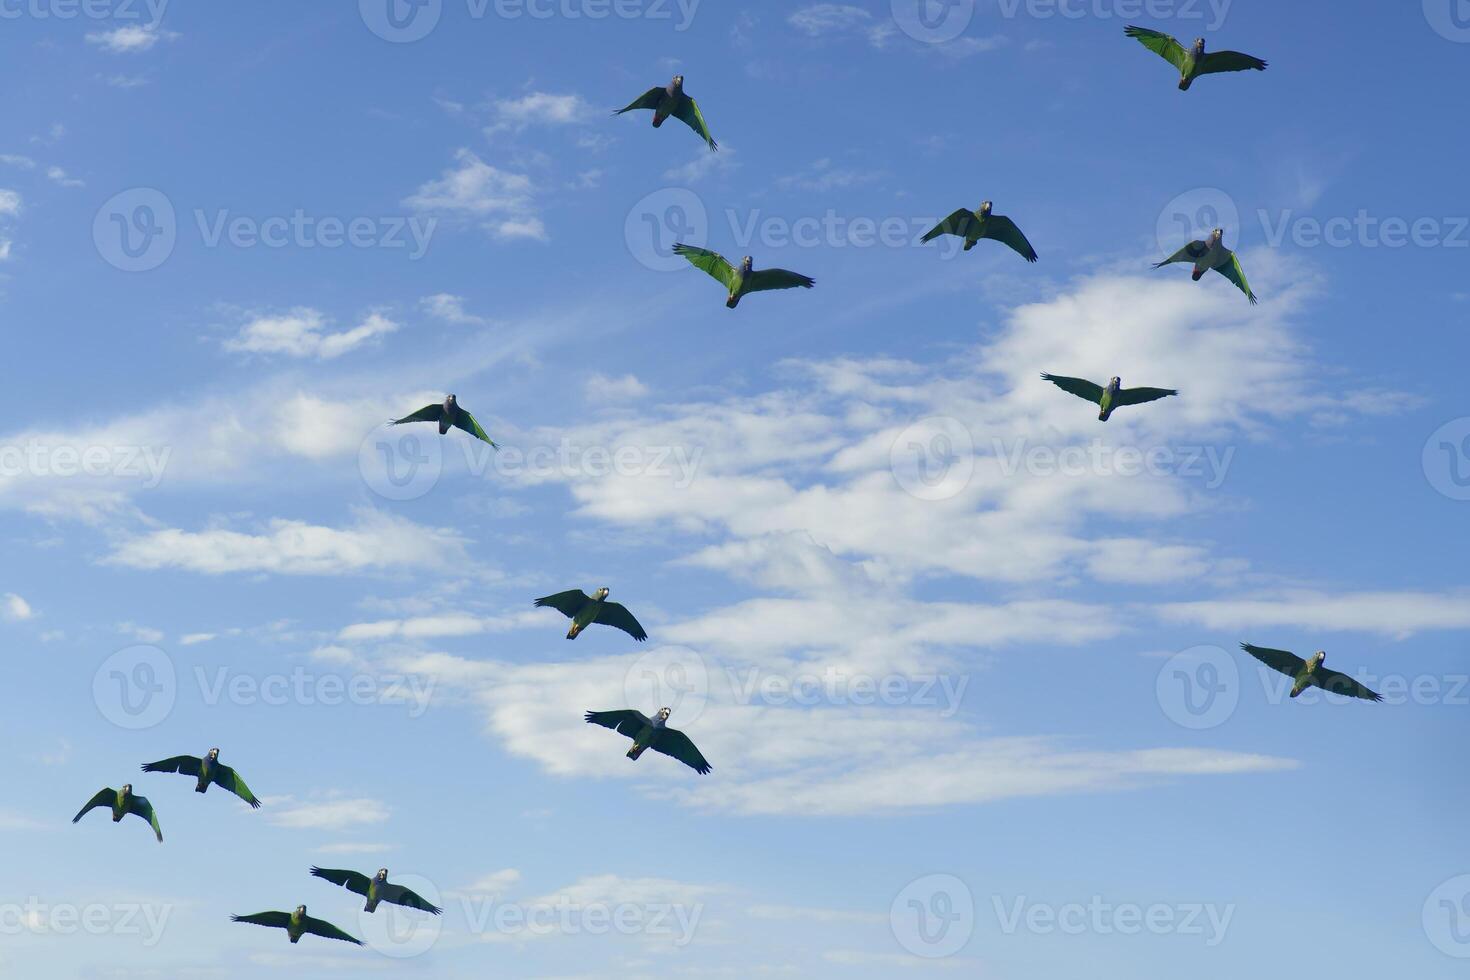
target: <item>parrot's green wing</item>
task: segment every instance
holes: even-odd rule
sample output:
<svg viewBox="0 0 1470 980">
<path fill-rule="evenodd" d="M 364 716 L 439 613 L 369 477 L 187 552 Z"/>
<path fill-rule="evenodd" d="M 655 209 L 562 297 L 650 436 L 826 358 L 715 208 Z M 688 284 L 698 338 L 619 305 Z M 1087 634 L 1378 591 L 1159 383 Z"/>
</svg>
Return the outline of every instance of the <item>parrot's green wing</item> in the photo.
<svg viewBox="0 0 1470 980">
<path fill-rule="evenodd" d="M 673 758 L 688 765 L 701 775 L 709 773 L 712 768 L 691 740 L 681 731 L 665 728 L 654 741 L 652 747 L 655 751 Z"/>
<path fill-rule="evenodd" d="M 430 903 L 413 891 L 405 887 L 388 883 L 380 887 L 383 896 L 382 900 L 391 904 L 412 908 L 438 915 L 442 913 L 443 909 Z"/>
<path fill-rule="evenodd" d="M 1218 51 L 1205 54 L 1199 69 L 1200 74 L 1231 72 L 1250 70 L 1264 71 L 1268 66 L 1268 62 L 1236 51 Z"/>
<path fill-rule="evenodd" d="M 950 215 L 925 234 L 921 240 L 926 243 L 942 235 L 948 234 L 966 237 L 972 223 L 976 221 L 974 213 L 961 207 Z"/>
<path fill-rule="evenodd" d="M 807 276 L 781 269 L 765 269 L 752 271 L 745 278 L 745 288 L 747 292 L 753 292 L 794 288 L 813 288 L 815 280 Z"/>
<path fill-rule="evenodd" d="M 1125 30 L 1125 35 L 1137 40 L 1147 48 L 1158 54 L 1183 73 L 1188 55 L 1184 47 L 1173 37 L 1164 33 L 1136 26 L 1128 26 Z"/>
<path fill-rule="evenodd" d="M 331 939 L 343 941 L 356 945 L 364 945 L 361 941 L 328 922 L 308 916 L 303 916 L 302 921 L 303 932 Z"/>
<path fill-rule="evenodd" d="M 178 773 L 197 777 L 200 771 L 201 760 L 196 757 L 184 755 L 142 765 L 142 771 L 147 772 L 172 773 Z"/>
<path fill-rule="evenodd" d="M 1010 247 L 1032 263 L 1038 262 L 1038 255 L 1019 228 L 1008 216 L 992 215 L 986 223 L 984 237 L 998 241 Z"/>
<path fill-rule="evenodd" d="M 1100 404 L 1105 391 L 1103 387 L 1084 379 L 1042 373 L 1041 377 L 1062 389 L 1094 404 Z"/>
<path fill-rule="evenodd" d="M 623 630 L 639 642 L 645 641 L 649 636 L 633 615 L 621 604 L 614 602 L 604 602 L 597 615 L 596 622 Z"/>
<path fill-rule="evenodd" d="M 637 110 L 656 110 L 668 90 L 662 86 L 652 88 L 626 107 L 622 109 L 613 111 L 615 115 Z"/>
<path fill-rule="evenodd" d="M 214 780 L 218 785 L 241 798 L 253 808 L 258 808 L 262 805 L 250 790 L 244 780 L 230 766 L 216 765 Z"/>
<path fill-rule="evenodd" d="M 1254 305 L 1258 303 L 1258 299 L 1251 289 L 1237 254 L 1232 253 L 1229 261 L 1217 267 L 1216 271 L 1235 284 L 1249 299 L 1250 303 Z"/>
<path fill-rule="evenodd" d="M 458 420 L 453 425 L 498 449 L 497 445 L 486 433 L 471 413 L 460 407 Z"/>
<path fill-rule="evenodd" d="M 702 270 L 726 286 L 727 290 L 731 287 L 735 274 L 734 269 L 724 257 L 713 251 L 676 242 L 673 252 L 682 256 L 697 268 Z"/>
<path fill-rule="evenodd" d="M 1118 394 L 1116 404 L 1120 406 L 1127 406 L 1138 405 L 1177 395 L 1180 393 L 1176 390 L 1148 387 L 1122 389 Z"/>
<path fill-rule="evenodd" d="M 1383 702 L 1383 697 L 1348 675 L 1319 666 L 1312 676 L 1312 683 L 1330 693 L 1376 702 Z"/>
<path fill-rule="evenodd" d="M 675 116 L 685 123 L 705 141 L 711 151 L 718 150 L 718 145 L 712 136 L 706 124 L 696 100 L 685 96 L 676 111 Z"/>
<path fill-rule="evenodd" d="M 1168 258 L 1153 265 L 1154 270 L 1170 264 L 1186 262 L 1193 264 L 1208 251 L 1208 244 L 1202 241 L 1197 240 L 1191 242 Z"/>
<path fill-rule="evenodd" d="M 350 891 L 360 895 L 367 896 L 372 881 L 365 875 L 354 871 L 338 869 L 327 869 L 313 866 L 310 870 L 310 874 L 345 888 Z"/>
<path fill-rule="evenodd" d="M 585 713 L 585 722 L 611 729 L 630 738 L 636 738 L 643 729 L 652 726 L 651 720 L 638 711 L 630 709 L 597 712 L 589 711 Z"/>
<path fill-rule="evenodd" d="M 128 812 L 141 817 L 148 821 L 154 832 L 158 842 L 162 843 L 163 837 L 154 808 L 146 798 L 136 795 L 129 798 Z"/>
<path fill-rule="evenodd" d="M 557 610 L 569 618 L 573 617 L 592 601 L 591 597 L 580 590 L 570 590 L 535 600 L 535 607 L 549 607 Z"/>
<path fill-rule="evenodd" d="M 231 915 L 231 921 L 283 929 L 288 928 L 291 920 L 290 914 L 278 911 L 270 911 L 242 916 Z"/>
<path fill-rule="evenodd" d="M 117 798 L 117 791 L 110 788 L 104 788 L 96 793 L 76 815 L 71 822 L 76 823 L 87 813 L 95 808 L 103 806 L 111 807 Z"/>
<path fill-rule="evenodd" d="M 401 419 L 392 420 L 390 424 L 396 425 L 415 422 L 436 422 L 443 418 L 443 407 L 440 403 L 425 407 Z"/>
<path fill-rule="evenodd" d="M 1305 665 L 1305 660 L 1288 651 L 1257 647 L 1243 642 L 1240 647 L 1246 652 L 1261 662 L 1274 670 L 1292 677 L 1296 677 Z"/>
</svg>

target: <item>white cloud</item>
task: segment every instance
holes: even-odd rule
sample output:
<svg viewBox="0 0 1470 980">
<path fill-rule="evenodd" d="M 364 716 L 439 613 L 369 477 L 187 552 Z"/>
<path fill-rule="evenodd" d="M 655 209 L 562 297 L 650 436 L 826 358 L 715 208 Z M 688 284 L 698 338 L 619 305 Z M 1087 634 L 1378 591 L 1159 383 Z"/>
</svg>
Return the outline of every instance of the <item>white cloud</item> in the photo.
<svg viewBox="0 0 1470 980">
<path fill-rule="evenodd" d="M 1458 630 L 1470 628 L 1470 595 L 1464 592 L 1348 591 L 1333 593 L 1302 589 L 1281 589 L 1268 594 L 1166 604 L 1157 608 L 1165 621 L 1192 623 L 1214 630 L 1229 631 L 1236 635 L 1247 629 L 1283 628 L 1322 632 L 1362 632 L 1403 638 L 1426 630 Z"/>
<path fill-rule="evenodd" d="M 537 91 L 517 98 L 496 100 L 495 107 L 498 116 L 504 123 L 516 125 L 541 124 L 570 124 L 583 122 L 593 117 L 594 110 L 581 96 L 574 94 L 555 94 Z"/>
<path fill-rule="evenodd" d="M 876 171 L 862 171 L 834 167 L 830 159 L 825 158 L 815 161 L 807 171 L 777 178 L 777 185 L 785 189 L 794 188 L 822 193 L 869 184 L 879 179 L 883 175 Z"/>
<path fill-rule="evenodd" d="M 920 650 L 890 651 L 913 641 L 909 636 L 885 644 L 881 629 L 868 624 L 868 649 L 854 653 L 846 646 L 862 626 L 837 633 L 829 642 L 844 649 L 826 659 L 793 666 L 780 655 L 802 647 L 830 618 L 781 647 L 772 637 L 792 620 L 774 622 L 760 646 L 746 646 L 747 634 L 725 638 L 732 654 L 659 647 L 642 657 L 633 654 L 567 663 L 517 665 L 436 654 L 396 655 L 387 660 L 392 669 L 435 677 L 437 692 L 457 688 L 485 710 L 487 736 L 513 755 L 531 759 L 552 774 L 638 780 L 648 794 L 698 808 L 747 814 L 810 816 L 865 815 L 990 802 L 1021 797 L 1122 790 L 1192 776 L 1274 772 L 1296 765 L 1290 759 L 1193 748 L 1082 749 L 1067 741 L 1045 737 L 986 738 L 973 723 L 920 707 L 870 708 L 833 702 L 812 709 L 745 701 L 740 694 L 746 667 L 757 666 L 765 677 L 813 670 L 833 684 L 858 676 L 926 677 L 934 670 L 962 671 Z M 628 766 L 616 735 L 581 722 L 581 711 L 621 705 L 634 671 L 663 663 L 646 657 L 667 657 L 693 671 L 680 676 L 708 689 L 708 698 L 676 702 L 673 724 L 688 732 L 714 766 L 719 779 L 692 780 L 679 763 L 661 756 L 646 756 L 649 765 Z M 974 630 L 953 632 L 965 642 L 992 642 L 978 621 Z M 1028 635 L 1039 635 L 1046 625 L 1039 619 Z"/>
<path fill-rule="evenodd" d="M 464 308 L 464 301 L 462 297 L 447 293 L 440 293 L 425 297 L 420 300 L 421 307 L 432 316 L 453 324 L 483 326 L 489 322 L 485 318 L 467 313 Z"/>
<path fill-rule="evenodd" d="M 505 240 L 524 238 L 544 240 L 548 237 L 543 223 L 536 210 L 533 184 L 528 176 L 501 170 L 484 162 L 469 149 L 460 149 L 455 156 L 458 166 L 445 170 L 439 179 L 427 182 L 403 202 L 419 211 L 449 213 L 475 219 L 496 237 Z"/>
<path fill-rule="evenodd" d="M 155 25 L 126 25 L 112 30 L 88 33 L 85 37 L 87 42 L 113 53 L 137 53 L 146 51 L 152 48 L 160 41 L 171 41 L 177 39 L 180 35 L 174 32 L 161 30 Z"/>
<path fill-rule="evenodd" d="M 209 632 L 196 632 L 182 635 L 179 640 L 180 645 L 185 646 L 191 646 L 209 642 L 217 638 L 217 634 Z"/>
<path fill-rule="evenodd" d="M 831 35 L 857 34 L 862 36 L 874 47 L 883 48 L 896 32 L 895 25 L 887 21 L 877 21 L 867 9 L 848 4 L 820 3 L 800 8 L 787 17 L 789 24 L 802 33 L 813 38 Z"/>
<path fill-rule="evenodd" d="M 12 190 L 0 189 L 0 215 L 11 216 L 18 216 L 22 206 L 22 199 L 19 193 Z"/>
<path fill-rule="evenodd" d="M 261 798 L 266 807 L 266 819 L 274 825 L 291 829 L 334 830 L 385 822 L 391 814 L 388 807 L 381 799 L 335 797 L 321 800 L 299 801 L 290 796 Z"/>
<path fill-rule="evenodd" d="M 588 399 L 595 402 L 619 402 L 639 399 L 647 395 L 649 391 L 648 387 L 631 374 L 626 374 L 620 377 L 614 378 L 599 374 L 594 374 L 585 382 L 585 392 Z"/>
<path fill-rule="evenodd" d="M 782 905 L 754 905 L 747 908 L 747 914 L 754 918 L 787 922 L 800 921 L 807 921 L 825 924 L 846 923 L 865 925 L 881 925 L 889 922 L 889 915 L 885 914 L 845 910 L 798 907 Z"/>
<path fill-rule="evenodd" d="M 316 848 L 316 853 L 338 855 L 375 854 L 386 853 L 395 849 L 393 845 L 373 842 L 343 842 L 323 845 Z"/>
<path fill-rule="evenodd" d="M 258 315 L 242 326 L 236 336 L 225 341 L 223 346 L 227 351 L 260 354 L 281 354 L 291 357 L 330 360 L 397 330 L 400 325 L 378 313 L 369 314 L 358 327 L 336 332 L 328 332 L 326 317 L 319 311 L 304 306 L 280 315 Z"/>
<path fill-rule="evenodd" d="M 522 879 L 521 871 L 512 868 L 495 871 L 479 878 L 472 883 L 450 893 L 451 898 L 498 898 L 516 886 Z"/>
<path fill-rule="evenodd" d="M 84 181 L 70 177 L 64 169 L 58 166 L 48 166 L 46 174 L 49 180 L 61 186 L 68 187 L 80 187 L 85 186 Z"/>
<path fill-rule="evenodd" d="M 465 542 L 455 530 L 429 527 L 377 511 L 361 511 L 351 526 L 336 528 L 277 518 L 255 532 L 216 528 L 193 532 L 170 528 L 155 530 L 122 539 L 104 561 L 109 564 L 151 570 L 174 568 L 210 575 L 249 572 L 291 575 L 351 575 L 398 567 L 441 567 L 446 563 L 466 563 Z"/>
<path fill-rule="evenodd" d="M 711 153 L 706 149 L 702 149 L 692 155 L 686 163 L 669 168 L 663 172 L 663 179 L 686 185 L 697 183 L 714 175 L 732 172 L 740 167 L 736 150 L 726 143 L 722 143 L 719 153 Z"/>
<path fill-rule="evenodd" d="M 120 622 L 116 627 L 119 632 L 145 644 L 155 644 L 161 642 L 165 636 L 163 632 L 154 628 L 137 624 L 132 622 Z"/>
<path fill-rule="evenodd" d="M 22 597 L 14 593 L 7 593 L 0 597 L 0 617 L 11 622 L 18 622 L 31 619 L 34 615 L 31 605 Z"/>
</svg>

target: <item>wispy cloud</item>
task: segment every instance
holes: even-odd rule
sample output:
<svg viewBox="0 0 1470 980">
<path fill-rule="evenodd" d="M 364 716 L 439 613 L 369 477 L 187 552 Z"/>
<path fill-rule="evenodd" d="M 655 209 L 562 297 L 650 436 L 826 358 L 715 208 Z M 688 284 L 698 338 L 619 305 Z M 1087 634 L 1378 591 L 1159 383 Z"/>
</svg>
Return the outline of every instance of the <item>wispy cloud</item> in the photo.
<svg viewBox="0 0 1470 980">
<path fill-rule="evenodd" d="M 428 181 L 404 201 L 405 205 L 423 212 L 446 214 L 476 220 L 497 238 L 504 240 L 528 239 L 547 240 L 548 235 L 535 203 L 535 187 L 528 176 L 499 169 L 486 163 L 470 150 L 462 149 L 455 154 L 456 166 L 446 169 L 439 179 Z"/>
<path fill-rule="evenodd" d="M 87 42 L 112 53 L 127 54 L 140 53 L 150 50 L 161 41 L 174 41 L 181 35 L 175 32 L 163 30 L 156 25 L 126 25 L 111 30 L 88 33 L 85 37 Z"/>
<path fill-rule="evenodd" d="M 338 797 L 318 800 L 301 801 L 291 796 L 262 798 L 268 822 L 284 828 L 334 831 L 352 827 L 377 824 L 387 821 L 392 811 L 381 799 Z"/>
<path fill-rule="evenodd" d="M 0 597 L 0 618 L 10 622 L 19 622 L 31 619 L 35 614 L 30 604 L 20 595 L 13 593 L 7 593 Z"/>
<path fill-rule="evenodd" d="M 170 528 L 156 530 L 122 539 L 104 560 L 107 564 L 150 570 L 173 568 L 204 574 L 259 573 L 332 576 L 366 573 L 396 567 L 422 568 L 466 560 L 464 540 L 453 530 L 423 526 L 403 518 L 372 511 L 361 511 L 353 524 L 337 528 L 278 518 L 253 531 L 218 527 L 194 532 Z"/>
<path fill-rule="evenodd" d="M 224 341 L 223 347 L 230 352 L 258 354 L 277 354 L 295 358 L 334 359 L 398 330 L 400 325 L 380 313 L 371 313 L 356 327 L 334 332 L 330 330 L 326 316 L 316 309 L 301 307 L 284 314 L 269 314 L 257 315 L 244 324 L 235 336 Z"/>
</svg>

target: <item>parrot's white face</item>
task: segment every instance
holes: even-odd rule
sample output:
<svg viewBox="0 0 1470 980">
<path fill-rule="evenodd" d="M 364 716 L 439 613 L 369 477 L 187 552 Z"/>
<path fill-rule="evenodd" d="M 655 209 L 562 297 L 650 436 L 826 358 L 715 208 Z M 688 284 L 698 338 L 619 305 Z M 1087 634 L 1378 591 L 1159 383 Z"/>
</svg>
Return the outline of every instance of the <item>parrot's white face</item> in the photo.
<svg viewBox="0 0 1470 980">
<path fill-rule="evenodd" d="M 295 915 L 304 917 L 307 912 L 307 907 L 304 905 L 299 905 L 295 910 Z"/>
<path fill-rule="evenodd" d="M 211 760 L 216 760 L 218 756 L 219 752 L 219 748 L 211 748 L 208 753 L 208 758 Z"/>
<path fill-rule="evenodd" d="M 665 721 L 671 716 L 671 708 L 665 707 L 659 710 L 657 714 L 658 719 Z"/>
<path fill-rule="evenodd" d="M 609 595 L 610 591 L 606 586 L 598 589 L 595 595 L 595 599 L 600 600 L 604 599 Z"/>
<path fill-rule="evenodd" d="M 129 796 L 132 792 L 132 788 L 131 784 L 124 784 L 121 789 L 121 794 L 124 796 Z"/>
<path fill-rule="evenodd" d="M 1110 384 L 1114 387 L 1119 387 L 1121 384 L 1121 378 L 1116 376 L 1111 379 Z"/>
<path fill-rule="evenodd" d="M 376 875 L 377 880 L 382 881 L 386 880 L 388 873 L 387 868 L 379 869 Z"/>
</svg>

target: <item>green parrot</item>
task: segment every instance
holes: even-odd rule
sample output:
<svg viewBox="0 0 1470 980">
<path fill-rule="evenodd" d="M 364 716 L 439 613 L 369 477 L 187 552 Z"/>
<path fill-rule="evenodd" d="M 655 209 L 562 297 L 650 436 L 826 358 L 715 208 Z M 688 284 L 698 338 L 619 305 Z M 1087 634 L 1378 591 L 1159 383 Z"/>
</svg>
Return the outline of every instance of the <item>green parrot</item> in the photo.
<svg viewBox="0 0 1470 980">
<path fill-rule="evenodd" d="M 291 944 L 297 944 L 303 935 L 309 934 L 350 943 L 361 946 L 363 943 L 330 923 L 308 916 L 306 905 L 300 905 L 292 912 L 271 911 L 242 916 L 231 916 L 231 921 L 285 929 Z"/>
<path fill-rule="evenodd" d="M 1063 390 L 1100 406 L 1099 421 L 1106 422 L 1118 407 L 1137 405 L 1180 394 L 1177 390 L 1145 387 L 1122 389 L 1120 377 L 1113 377 L 1105 388 L 1085 379 L 1059 376 L 1044 373 L 1040 376 Z"/>
<path fill-rule="evenodd" d="M 74 824 L 80 821 L 83 816 L 94 808 L 103 807 L 111 807 L 113 823 L 119 823 L 127 814 L 133 814 L 147 821 L 152 828 L 159 843 L 164 840 L 154 809 L 146 798 L 134 795 L 131 784 L 124 784 L 120 790 L 105 788 L 97 792 L 77 814 L 73 819 Z"/>
<path fill-rule="evenodd" d="M 1383 697 L 1349 676 L 1322 666 L 1326 656 L 1325 651 L 1316 651 L 1310 660 L 1305 660 L 1288 651 L 1257 647 L 1243 642 L 1240 648 L 1267 666 L 1294 679 L 1290 697 L 1297 698 L 1307 687 L 1316 686 L 1330 693 L 1376 702 L 1383 702 Z"/>
<path fill-rule="evenodd" d="M 177 773 L 197 777 L 196 793 L 205 793 L 212 783 L 238 796 L 253 808 L 259 808 L 261 804 L 245 783 L 232 768 L 218 762 L 219 748 L 211 748 L 203 759 L 185 755 L 143 765 L 141 769 L 145 772 Z"/>
<path fill-rule="evenodd" d="M 363 911 L 373 913 L 381 902 L 417 909 L 436 915 L 442 914 L 443 909 L 433 905 L 408 888 L 387 882 L 388 869 L 379 869 L 372 878 L 352 870 L 326 869 L 313 866 L 310 870 L 311 874 L 365 897 L 366 901 Z"/>
<path fill-rule="evenodd" d="M 584 715 L 587 722 L 611 729 L 632 739 L 633 744 L 626 754 L 629 759 L 636 760 L 649 748 L 684 763 L 703 776 L 713 769 L 689 738 L 682 732 L 665 726 L 672 710 L 666 707 L 659 710 L 653 720 L 634 710 L 621 710 L 598 712 L 589 711 Z"/>
<path fill-rule="evenodd" d="M 641 643 L 649 636 L 633 615 L 622 604 L 605 601 L 610 590 L 602 586 L 592 597 L 579 590 L 570 590 L 535 600 L 535 607 L 552 607 L 573 620 L 565 638 L 573 641 L 588 626 L 595 623 L 612 626 L 622 630 Z"/>
<path fill-rule="evenodd" d="M 675 75 L 668 86 L 651 88 L 645 94 L 623 109 L 614 111 L 614 116 L 637 110 L 650 110 L 654 111 L 653 128 L 659 128 L 671 116 L 680 119 L 705 141 L 711 151 L 718 150 L 718 145 L 711 135 L 697 102 L 683 91 L 684 75 Z"/>
<path fill-rule="evenodd" d="M 1179 89 L 1186 92 L 1198 77 L 1206 74 L 1252 70 L 1264 71 L 1269 63 L 1258 58 L 1233 51 L 1206 52 L 1204 38 L 1197 38 L 1188 50 L 1176 39 L 1168 34 L 1136 26 L 1127 26 L 1124 34 L 1136 40 L 1165 59 L 1180 71 Z"/>
<path fill-rule="evenodd" d="M 1009 217 L 992 214 L 992 201 L 983 201 L 978 211 L 972 212 L 963 208 L 956 211 L 929 231 L 921 240 L 926 243 L 944 234 L 959 236 L 965 240 L 964 251 L 969 251 L 982 239 L 996 240 L 1010 247 L 1031 263 L 1038 262 L 1038 255 L 1019 228 Z"/>
<path fill-rule="evenodd" d="M 401 419 L 391 420 L 389 424 L 394 425 L 417 422 L 437 422 L 440 436 L 447 434 L 450 427 L 456 427 L 498 449 L 497 445 L 486 433 L 471 413 L 460 407 L 454 394 L 449 394 L 442 404 L 429 405 Z"/>
<path fill-rule="evenodd" d="M 1193 241 L 1165 260 L 1153 265 L 1154 270 L 1173 263 L 1193 263 L 1192 279 L 1197 282 L 1212 269 L 1234 283 L 1248 298 L 1253 306 L 1259 301 L 1251 289 L 1237 255 L 1223 245 L 1223 229 L 1215 228 L 1206 241 Z"/>
<path fill-rule="evenodd" d="M 744 296 L 754 292 L 795 288 L 812 288 L 816 281 L 806 276 L 780 269 L 753 270 L 753 257 L 745 256 L 738 269 L 722 256 L 713 251 L 676 242 L 673 251 L 727 287 L 728 292 L 726 306 L 734 310 Z"/>
</svg>

